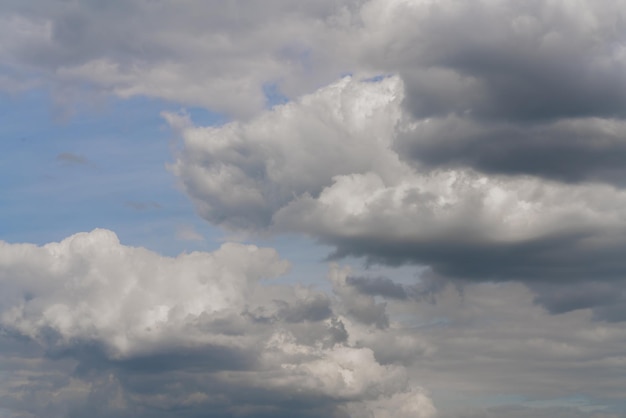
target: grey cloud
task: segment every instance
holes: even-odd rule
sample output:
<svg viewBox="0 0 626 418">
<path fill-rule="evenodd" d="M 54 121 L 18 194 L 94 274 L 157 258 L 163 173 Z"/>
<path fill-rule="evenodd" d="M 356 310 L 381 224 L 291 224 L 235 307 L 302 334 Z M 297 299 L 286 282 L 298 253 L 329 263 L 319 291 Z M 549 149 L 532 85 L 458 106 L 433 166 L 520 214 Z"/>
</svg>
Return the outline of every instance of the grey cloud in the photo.
<svg viewBox="0 0 626 418">
<path fill-rule="evenodd" d="M 619 119 L 608 119 L 588 118 L 560 120 L 552 123 L 519 123 L 505 122 L 483 123 L 467 118 L 448 117 L 431 119 L 417 124 L 415 128 L 400 135 L 396 143 L 396 147 L 401 158 L 434 168 L 442 166 L 453 167 L 471 166 L 488 173 L 504 173 L 513 175 L 528 174 L 569 182 L 598 181 L 623 186 L 626 175 L 623 162 L 626 158 L 626 137 L 623 133 L 625 122 Z"/>
<path fill-rule="evenodd" d="M 376 296 L 404 301 L 407 300 L 418 301 L 427 300 L 434 301 L 434 296 L 447 285 L 446 277 L 438 275 L 431 270 L 426 270 L 419 275 L 419 283 L 410 285 L 397 283 L 386 277 L 370 277 L 350 276 L 346 278 L 346 284 L 353 287 L 359 292 L 365 295 Z"/>
<path fill-rule="evenodd" d="M 391 302 L 387 305 L 390 318 L 401 319 L 411 315 L 422 323 L 411 331 L 400 328 L 399 333 L 415 335 L 416 339 L 428 342 L 434 348 L 415 358 L 410 369 L 427 382 L 436 402 L 439 398 L 441 416 L 453 418 L 468 416 L 517 416 L 514 407 L 509 415 L 506 408 L 489 411 L 476 411 L 475 415 L 469 414 L 469 403 L 488 409 L 494 393 L 499 394 L 498 400 L 503 403 L 519 405 L 519 416 L 549 416 L 551 409 L 541 408 L 551 405 L 571 405 L 571 416 L 584 415 L 588 409 L 595 409 L 598 415 L 623 416 L 623 397 L 619 391 L 624 379 L 623 347 L 624 331 L 622 324 L 593 322 L 591 310 L 579 310 L 554 316 L 535 304 L 535 294 L 520 283 L 482 283 L 466 285 L 461 294 L 450 285 L 438 297 L 436 304 L 411 304 Z M 464 400 L 457 400 L 458 409 L 446 401 L 453 392 Z M 553 411 L 568 416 L 566 409 Z M 508 399 L 507 395 L 526 400 Z"/>
<path fill-rule="evenodd" d="M 624 63 L 620 46 L 624 40 L 623 2 L 601 1 L 572 4 L 540 1 L 522 3 L 511 1 L 496 4 L 482 1 L 455 2 L 446 1 L 415 6 L 397 3 L 395 13 L 408 13 L 403 22 L 413 18 L 414 28 L 389 29 L 389 40 L 405 44 L 405 55 L 392 57 L 391 68 L 401 73 L 407 85 L 407 105 L 417 118 L 451 114 L 466 115 L 480 119 L 514 120 L 551 119 L 567 117 L 616 117 L 624 114 L 626 78 L 622 70 Z"/>
<path fill-rule="evenodd" d="M 321 295 L 316 295 L 313 297 L 308 299 L 295 301 L 293 304 L 287 304 L 283 303 L 278 315 L 288 322 L 317 321 L 321 321 L 329 318 L 332 314 L 330 299 Z"/>
<path fill-rule="evenodd" d="M 373 293 L 362 292 L 358 287 L 354 286 L 350 279 L 349 271 L 335 266 L 331 271 L 330 276 L 333 287 L 333 291 L 339 298 L 341 302 L 340 308 L 342 313 L 360 323 L 369 326 L 373 326 L 381 329 L 385 329 L 389 327 L 389 318 L 386 311 L 386 303 L 377 302 Z"/>
<path fill-rule="evenodd" d="M 346 279 L 346 281 L 349 285 L 354 287 L 361 293 L 369 295 L 378 295 L 395 299 L 407 299 L 408 295 L 404 287 L 385 277 L 376 277 L 372 278 L 364 277 L 355 277 L 351 276 Z"/>
<path fill-rule="evenodd" d="M 607 280 L 621 280 L 626 264 L 619 256 L 626 241 L 620 235 L 616 241 L 600 242 L 608 235 L 608 231 L 587 231 L 516 243 L 482 243 L 478 241 L 464 243 L 456 241 L 457 236 L 452 236 L 447 240 L 428 241 L 416 240 L 397 241 L 393 238 L 376 241 L 369 239 L 358 239 L 350 240 L 340 236 L 331 236 L 325 237 L 328 243 L 336 245 L 339 249 L 331 256 L 338 259 L 349 255 L 369 258 L 373 262 L 395 265 L 408 263 L 425 264 L 431 266 L 436 273 L 450 278 L 499 281 L 522 280 L 530 282 L 547 280 L 557 283 L 575 283 L 592 278 L 601 278 Z M 601 241 L 590 248 L 587 244 Z"/>
<path fill-rule="evenodd" d="M 517 418 L 619 418 L 621 414 L 603 411 L 587 411 L 581 408 L 561 406 L 562 407 L 535 407 L 517 406 L 514 405 L 510 406 L 501 406 L 495 407 L 482 411 L 467 412 L 452 416 L 444 416 L 444 418 L 494 418 L 498 417 Z"/>
<path fill-rule="evenodd" d="M 554 314 L 559 314 L 579 309 L 591 309 L 597 319 L 615 322 L 626 321 L 626 285 L 623 280 L 613 281 L 603 281 L 590 279 L 590 280 L 568 286 L 558 286 L 548 283 L 535 283 L 530 286 L 537 293 L 536 301 Z"/>
<path fill-rule="evenodd" d="M 431 166 L 469 166 L 491 173 L 524 174 L 542 176 L 568 182 L 599 181 L 623 185 L 624 134 L 622 129 L 626 99 L 626 84 L 624 52 L 624 3 L 620 1 L 583 1 L 576 4 L 544 1 L 524 2 L 444 1 L 435 3 L 413 4 L 392 3 L 373 22 L 387 28 L 385 42 L 398 48 L 397 52 L 370 51 L 372 60 L 403 77 L 405 88 L 405 108 L 417 121 L 417 129 L 406 134 L 399 147 L 401 156 Z"/>
<path fill-rule="evenodd" d="M 95 89 L 120 96 L 147 95 L 238 115 L 250 115 L 263 108 L 266 100 L 262 87 L 269 83 L 280 84 L 279 89 L 300 92 L 309 86 L 330 81 L 347 68 L 339 61 L 334 40 L 343 27 L 342 17 L 358 7 L 361 1 L 347 1 L 339 4 L 329 1 L 304 2 L 274 1 L 257 4 L 238 1 L 229 3 L 193 1 L 182 6 L 176 1 L 143 2 L 145 1 L 109 2 L 105 5 L 89 2 L 35 2 L 28 5 L 16 1 L 2 2 L 3 26 L 2 37 L 12 42 L 0 48 L 4 69 L 9 73 L 34 72 L 43 81 L 58 88 L 80 90 L 86 81 Z"/>
</svg>

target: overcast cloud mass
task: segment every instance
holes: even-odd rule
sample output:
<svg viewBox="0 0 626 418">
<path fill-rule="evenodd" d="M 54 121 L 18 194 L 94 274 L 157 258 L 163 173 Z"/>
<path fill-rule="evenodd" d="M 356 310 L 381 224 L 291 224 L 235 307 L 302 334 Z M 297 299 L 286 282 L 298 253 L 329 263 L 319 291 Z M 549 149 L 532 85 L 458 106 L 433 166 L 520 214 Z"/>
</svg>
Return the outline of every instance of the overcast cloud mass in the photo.
<svg viewBox="0 0 626 418">
<path fill-rule="evenodd" d="M 0 90 L 8 104 L 22 97 L 49 95 L 58 123 L 69 123 L 104 102 L 155 101 L 172 138 L 167 155 L 156 154 L 126 130 L 90 149 L 64 149 L 54 153 L 55 169 L 84 173 L 101 169 L 92 157 L 106 151 L 118 173 L 135 173 L 147 159 L 157 159 L 195 209 L 195 216 L 175 212 L 176 232 L 168 239 L 157 229 L 174 203 L 156 200 L 124 200 L 124 209 L 136 211 L 132 223 L 146 237 L 139 247 L 120 242 L 118 230 L 78 227 L 54 242 L 41 238 L 0 241 L 0 417 L 238 417 L 437 418 L 548 417 L 625 418 L 626 327 L 626 0 L 507 0 L 175 1 L 7 0 L 0 5 Z M 91 185 L 105 197 L 120 192 L 107 184 L 127 184 L 153 190 L 172 186 L 151 183 L 149 173 Z M 28 199 L 38 189 L 6 181 L 8 207 L 34 206 Z M 178 242 L 177 256 L 163 255 L 150 244 L 165 239 Z M 58 215 L 67 217 L 90 210 L 86 202 Z M 304 262 L 314 249 L 323 248 L 327 259 Z M 201 218 L 215 239 L 193 226 Z M 86 144 L 99 132 L 80 131 Z M 6 148 L 3 163 L 10 168 L 12 148 Z M 216 117 L 209 121 L 197 117 L 199 109 Z M 5 137 L 16 134 L 7 118 Z"/>
</svg>

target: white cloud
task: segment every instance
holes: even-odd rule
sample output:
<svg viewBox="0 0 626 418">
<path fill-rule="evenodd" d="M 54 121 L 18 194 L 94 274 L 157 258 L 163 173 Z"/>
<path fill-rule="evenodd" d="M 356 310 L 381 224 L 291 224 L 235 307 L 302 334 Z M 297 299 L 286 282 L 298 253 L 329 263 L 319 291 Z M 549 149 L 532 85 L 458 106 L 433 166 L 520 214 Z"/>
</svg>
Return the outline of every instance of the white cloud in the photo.
<svg viewBox="0 0 626 418">
<path fill-rule="evenodd" d="M 103 343 L 114 358 L 124 358 L 171 342 L 202 342 L 209 336 L 185 331 L 185 325 L 202 316 L 219 316 L 241 308 L 261 278 L 275 277 L 285 272 L 288 266 L 273 250 L 235 244 L 225 244 L 214 254 L 198 253 L 184 254 L 174 259 L 160 256 L 144 249 L 121 246 L 113 232 L 105 230 L 95 230 L 90 233 L 77 234 L 58 243 L 50 243 L 43 247 L 25 244 L 2 244 L 2 321 L 6 325 L 45 344 L 50 330 L 58 333 L 59 345 L 72 344 L 75 339 Z"/>
<path fill-rule="evenodd" d="M 286 273 L 289 266 L 274 250 L 248 245 L 227 243 L 215 252 L 183 254 L 175 258 L 164 257 L 144 249 L 121 245 L 113 231 L 95 230 L 41 246 L 0 242 L 0 327 L 11 335 L 19 335 L 37 343 L 50 356 L 75 358 L 83 369 L 110 370 L 113 377 L 97 376 L 87 379 L 96 386 L 99 378 L 111 382 L 105 386 L 120 396 L 116 404 L 124 412 L 142 404 L 167 410 L 182 407 L 223 408 L 221 414 L 232 414 L 240 405 L 250 408 L 244 416 L 256 416 L 266 401 L 278 409 L 283 398 L 292 397 L 296 403 L 287 410 L 299 415 L 312 408 L 331 412 L 350 405 L 359 405 L 379 416 L 374 406 L 381 402 L 394 402 L 396 394 L 415 390 L 421 417 L 431 417 L 435 411 L 433 405 L 411 382 L 402 364 L 379 364 L 370 348 L 348 345 L 345 327 L 333 310 L 335 302 L 326 295 L 305 287 L 277 285 L 261 282 Z M 163 375 L 174 374 L 181 387 L 169 392 L 167 385 L 146 382 L 146 392 L 135 388 L 117 373 L 138 373 L 136 379 L 142 379 L 142 371 Z M 266 392 L 265 401 L 240 399 L 239 391 Z M 67 381 L 66 395 L 82 400 L 86 395 L 75 391 L 73 382 Z M 10 385 L 0 394 L 15 403 L 14 391 Z M 311 398 L 320 399 L 316 408 L 307 405 Z M 195 387 L 194 379 L 201 379 L 205 389 Z M 191 366 L 196 377 L 184 375 Z M 4 359 L 10 364 L 17 360 Z"/>
<path fill-rule="evenodd" d="M 172 168 L 194 201 L 201 216 L 213 223 L 236 229 L 301 232 L 335 246 L 339 255 L 366 256 L 375 261 L 421 263 L 432 267 L 439 273 L 466 278 L 506 280 L 571 280 L 593 277 L 618 278 L 626 268 L 617 249 L 626 242 L 626 218 L 621 209 L 626 203 L 626 191 L 599 183 L 564 184 L 534 176 L 487 175 L 468 168 L 435 168 L 405 161 L 396 149 L 396 138 L 429 124 L 430 120 L 415 121 L 402 110 L 403 86 L 398 77 L 389 77 L 377 82 L 363 81 L 347 78 L 289 104 L 270 110 L 247 123 L 235 122 L 219 127 L 201 128 L 188 125 L 180 128 L 184 148 Z M 613 260 L 612 268 L 605 268 L 606 256 Z M 170 115 L 169 119 L 174 125 L 177 116 Z"/>
<path fill-rule="evenodd" d="M 403 167 L 397 163 L 397 155 L 390 150 L 393 129 L 401 117 L 402 86 L 399 79 L 391 77 L 377 83 L 363 83 L 346 78 L 313 94 L 265 113 L 248 123 L 233 122 L 220 127 L 186 127 L 177 115 L 166 115 L 169 123 L 178 128 L 184 138 L 184 148 L 171 170 L 181 178 L 188 193 L 194 198 L 201 215 L 210 221 L 228 226 L 261 228 L 269 226 L 275 212 L 294 199 L 308 193 L 315 196 L 332 183 L 334 176 L 374 170 L 391 182 L 403 174 Z"/>
</svg>

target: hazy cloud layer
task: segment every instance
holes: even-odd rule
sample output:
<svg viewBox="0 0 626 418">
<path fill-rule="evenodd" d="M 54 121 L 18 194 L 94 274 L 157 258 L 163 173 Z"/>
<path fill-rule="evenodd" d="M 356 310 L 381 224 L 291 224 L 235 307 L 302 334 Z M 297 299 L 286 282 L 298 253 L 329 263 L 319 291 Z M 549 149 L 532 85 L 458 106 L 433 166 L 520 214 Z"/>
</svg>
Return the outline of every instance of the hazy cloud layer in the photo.
<svg viewBox="0 0 626 418">
<path fill-rule="evenodd" d="M 87 82 L 96 89 L 121 96 L 148 95 L 240 115 L 248 115 L 263 108 L 266 101 L 264 90 L 280 84 L 279 91 L 300 92 L 335 78 L 348 67 L 341 58 L 343 46 L 335 42 L 352 22 L 352 10 L 358 7 L 361 1 L 311 1 L 295 3 L 281 0 L 260 3 L 239 1 L 225 3 L 221 1 L 189 1 L 182 5 L 176 1 L 157 1 L 132 0 L 125 2 L 110 2 L 105 5 L 89 1 L 3 2 L 0 36 L 5 40 L 0 46 L 1 71 L 16 82 L 28 77 L 42 84 L 51 83 L 64 93 Z"/>
</svg>

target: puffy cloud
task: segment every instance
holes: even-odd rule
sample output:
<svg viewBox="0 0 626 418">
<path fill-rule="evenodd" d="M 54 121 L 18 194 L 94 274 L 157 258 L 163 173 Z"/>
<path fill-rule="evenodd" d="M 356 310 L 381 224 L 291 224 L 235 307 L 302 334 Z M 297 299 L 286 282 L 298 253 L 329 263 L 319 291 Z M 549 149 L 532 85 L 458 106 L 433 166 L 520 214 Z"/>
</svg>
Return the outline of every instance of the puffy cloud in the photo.
<svg viewBox="0 0 626 418">
<path fill-rule="evenodd" d="M 89 342 L 103 343 L 112 358 L 123 358 L 149 349 L 156 343 L 162 348 L 165 341 L 201 342 L 206 336 L 183 331 L 185 326 L 192 318 L 212 320 L 230 312 L 231 306 L 241 306 L 257 280 L 266 277 L 274 277 L 286 271 L 287 265 L 271 250 L 227 244 L 214 254 L 193 253 L 174 259 L 161 257 L 144 249 L 121 246 L 114 233 L 106 230 L 96 230 L 90 233 L 77 234 L 59 243 L 52 243 L 42 247 L 25 244 L 14 245 L 3 243 L 1 252 L 3 271 L 2 321 L 22 334 L 49 344 L 66 345 L 77 339 Z M 220 337 L 214 336 L 216 343 Z"/>
<path fill-rule="evenodd" d="M 0 283 L 3 290 L 0 302 L 1 343 L 7 354 L 2 360 L 25 378 L 30 373 L 36 384 L 24 383 L 33 397 L 31 406 L 19 394 L 19 379 L 0 388 L 0 395 L 11 410 L 35 414 L 49 406 L 56 416 L 70 416 L 100 403 L 107 405 L 101 416 L 160 416 L 182 408 L 188 417 L 210 408 L 215 416 L 334 416 L 355 408 L 371 411 L 374 417 L 383 416 L 375 410 L 380 402 L 405 403 L 414 393 L 415 405 L 397 407 L 418 409 L 418 417 L 432 417 L 435 411 L 431 401 L 412 383 L 403 364 L 379 364 L 371 347 L 350 345 L 345 324 L 336 311 L 334 298 L 309 288 L 263 282 L 285 273 L 289 266 L 274 250 L 229 243 L 212 253 L 183 254 L 175 258 L 163 257 L 142 248 L 122 246 L 112 231 L 96 230 L 42 246 L 0 243 Z M 18 352 L 18 336 L 34 354 L 31 360 Z M 68 401 L 67 405 L 44 403 L 39 399 L 51 395 Z M 50 369 L 46 374 L 32 371 L 33 361 Z M 48 364 L 46 358 L 57 359 L 57 366 Z M 48 380 L 60 379 L 54 386 Z"/>
<path fill-rule="evenodd" d="M 622 281 L 626 267 L 621 254 L 626 245 L 626 220 L 621 209 L 626 203 L 626 191 L 601 183 L 570 184 L 546 180 L 537 176 L 486 175 L 469 168 L 436 168 L 407 162 L 396 149 L 396 139 L 415 129 L 415 123 L 402 109 L 403 84 L 396 76 L 373 82 L 346 78 L 297 101 L 274 109 L 246 123 L 234 122 L 221 127 L 199 128 L 182 124 L 174 114 L 167 117 L 180 127 L 185 146 L 172 168 L 196 203 L 199 213 L 210 222 L 232 228 L 303 233 L 336 247 L 335 256 L 364 256 L 372 261 L 396 264 L 408 262 L 429 266 L 435 275 L 465 280 L 522 280 L 528 282 L 564 283 L 587 280 Z M 546 298 L 539 297 L 538 301 L 548 303 Z"/>
<path fill-rule="evenodd" d="M 233 227 L 262 228 L 270 225 L 276 212 L 295 198 L 307 194 L 318 196 L 332 181 L 334 176 L 374 170 L 391 181 L 399 176 L 397 155 L 389 150 L 390 133 L 401 117 L 400 103 L 402 99 L 401 83 L 398 78 L 389 78 L 377 83 L 359 83 L 348 77 L 292 103 L 285 104 L 246 123 L 233 122 L 220 127 L 192 127 L 181 115 L 165 114 L 170 124 L 178 129 L 184 137 L 184 150 L 170 169 L 181 178 L 187 191 L 195 201 L 201 215 L 211 222 Z"/>
</svg>

